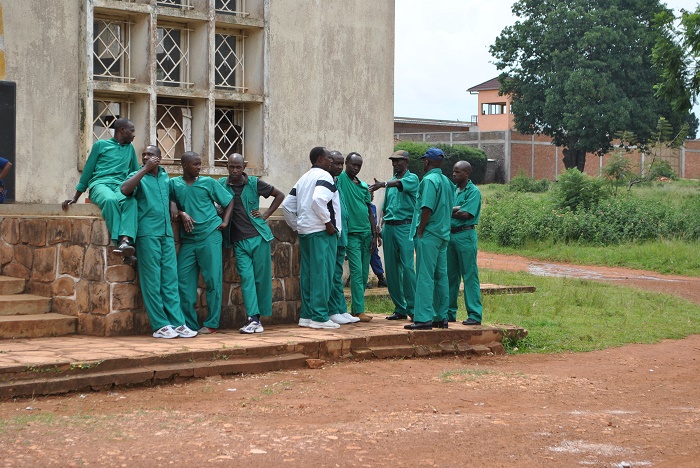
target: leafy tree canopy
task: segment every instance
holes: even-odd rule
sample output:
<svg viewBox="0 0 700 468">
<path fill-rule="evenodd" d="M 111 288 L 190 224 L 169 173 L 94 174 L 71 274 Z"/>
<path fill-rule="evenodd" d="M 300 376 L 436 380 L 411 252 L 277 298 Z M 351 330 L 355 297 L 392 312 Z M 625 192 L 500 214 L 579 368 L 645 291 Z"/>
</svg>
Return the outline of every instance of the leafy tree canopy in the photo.
<svg viewBox="0 0 700 468">
<path fill-rule="evenodd" d="M 503 30 L 490 49 L 499 70 L 505 71 L 501 76 L 501 94 L 511 94 L 515 125 L 519 132 L 527 134 L 540 133 L 550 136 L 556 145 L 564 147 L 564 162 L 567 168 L 584 169 L 586 152 L 603 154 L 610 151 L 616 132 L 626 130 L 633 133 L 642 141 L 648 140 L 655 128 L 659 115 L 663 115 L 679 129 L 688 113 L 673 113 L 669 103 L 656 97 L 654 87 L 661 73 L 652 65 L 652 49 L 659 35 L 654 16 L 669 12 L 658 0 L 517 0 L 512 7 L 513 12 L 520 20 Z"/>
<path fill-rule="evenodd" d="M 682 9 L 678 18 L 669 11 L 659 12 L 655 19 L 661 30 L 661 34 L 658 38 L 653 49 L 653 61 L 661 70 L 661 79 L 656 88 L 657 94 L 671 101 L 675 109 L 681 111 L 687 111 L 696 103 L 700 89 L 700 4 L 693 13 Z"/>
</svg>

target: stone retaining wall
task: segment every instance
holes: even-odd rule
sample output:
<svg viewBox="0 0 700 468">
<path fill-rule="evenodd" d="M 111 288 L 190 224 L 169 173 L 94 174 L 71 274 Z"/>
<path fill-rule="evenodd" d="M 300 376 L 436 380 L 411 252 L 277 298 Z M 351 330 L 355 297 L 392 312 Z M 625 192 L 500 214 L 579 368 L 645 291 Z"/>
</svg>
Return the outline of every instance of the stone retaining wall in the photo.
<svg viewBox="0 0 700 468">
<path fill-rule="evenodd" d="M 146 333 L 151 330 L 141 299 L 137 270 L 122 263 L 122 257 L 113 253 L 105 222 L 98 216 L 23 216 L 0 214 L 0 263 L 2 274 L 27 280 L 26 292 L 52 298 L 52 312 L 79 317 L 78 334 L 104 336 L 127 335 Z M 300 301 L 298 251 L 297 235 L 279 218 L 271 218 L 269 222 L 275 237 L 272 243 L 273 275 L 273 317 L 266 323 L 292 323 L 297 320 Z M 224 270 L 223 301 L 221 323 L 222 329 L 242 326 L 246 316 L 232 249 L 223 249 Z M 206 313 L 203 289 L 204 285 L 200 276 L 197 305 L 201 318 Z"/>
</svg>

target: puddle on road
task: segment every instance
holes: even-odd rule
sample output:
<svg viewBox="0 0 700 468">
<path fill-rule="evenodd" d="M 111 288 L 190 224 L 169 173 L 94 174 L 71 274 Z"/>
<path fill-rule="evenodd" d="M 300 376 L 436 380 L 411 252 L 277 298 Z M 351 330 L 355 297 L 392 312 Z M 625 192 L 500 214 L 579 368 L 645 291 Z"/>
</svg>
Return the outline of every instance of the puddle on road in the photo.
<svg viewBox="0 0 700 468">
<path fill-rule="evenodd" d="M 627 274 L 623 275 L 607 274 L 587 269 L 553 264 L 541 263 L 531 263 L 528 267 L 528 272 L 535 275 L 550 277 L 561 277 L 585 279 L 596 280 L 642 280 L 664 282 L 677 282 L 678 280 L 645 275 L 633 275 Z"/>
</svg>

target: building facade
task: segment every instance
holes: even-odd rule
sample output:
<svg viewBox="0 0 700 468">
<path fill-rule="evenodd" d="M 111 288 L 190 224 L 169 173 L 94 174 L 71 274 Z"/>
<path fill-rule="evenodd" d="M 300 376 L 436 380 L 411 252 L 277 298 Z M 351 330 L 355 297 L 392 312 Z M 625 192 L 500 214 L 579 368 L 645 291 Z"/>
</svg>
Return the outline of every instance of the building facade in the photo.
<svg viewBox="0 0 700 468">
<path fill-rule="evenodd" d="M 308 149 L 320 145 L 346 152 L 359 151 L 369 162 L 382 160 L 392 151 L 393 96 L 394 2 L 354 1 L 350 3 L 334 2 L 332 6 L 309 0 L 1 0 L 6 80 L 16 84 L 16 154 L 14 190 L 17 203 L 59 203 L 72 194 L 93 142 L 111 136 L 110 124 L 118 117 L 127 117 L 135 123 L 137 153 L 147 144 L 157 143 L 163 153 L 163 165 L 170 174 L 178 174 L 180 154 L 191 149 L 203 157 L 203 175 L 224 176 L 226 155 L 236 151 L 245 155 L 250 173 L 262 176 L 285 192 L 308 167 Z"/>
</svg>

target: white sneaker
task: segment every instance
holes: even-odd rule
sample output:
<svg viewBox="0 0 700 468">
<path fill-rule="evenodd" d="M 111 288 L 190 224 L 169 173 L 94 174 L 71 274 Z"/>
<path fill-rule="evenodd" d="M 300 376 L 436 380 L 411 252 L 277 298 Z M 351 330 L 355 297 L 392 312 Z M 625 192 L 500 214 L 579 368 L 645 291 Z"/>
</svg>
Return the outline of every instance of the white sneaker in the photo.
<svg viewBox="0 0 700 468">
<path fill-rule="evenodd" d="M 180 336 L 171 325 L 166 325 L 153 333 L 153 338 L 160 338 L 169 339 L 176 338 Z"/>
<path fill-rule="evenodd" d="M 350 321 L 345 318 L 342 314 L 334 314 L 329 317 L 331 321 L 340 325 L 350 323 Z"/>
<path fill-rule="evenodd" d="M 319 322 L 311 320 L 309 326 L 310 328 L 319 329 L 335 329 L 340 328 L 340 325 L 330 320 L 329 320 L 325 322 Z"/>
<path fill-rule="evenodd" d="M 300 318 L 298 325 L 301 327 L 310 327 L 311 320 L 309 319 L 304 318 Z"/>
<path fill-rule="evenodd" d="M 264 331 L 263 327 L 260 322 L 253 320 L 251 320 L 243 327 L 239 329 L 240 333 L 244 334 L 248 334 L 261 333 Z"/>
<path fill-rule="evenodd" d="M 357 317 L 355 317 L 350 314 L 346 312 L 346 313 L 341 314 L 344 319 L 348 320 L 348 323 L 353 323 L 358 322 L 361 320 Z"/>
<path fill-rule="evenodd" d="M 189 328 L 184 324 L 180 326 L 173 329 L 180 337 L 185 338 L 191 338 L 197 336 L 198 332 L 194 331 Z"/>
</svg>

